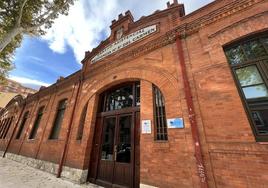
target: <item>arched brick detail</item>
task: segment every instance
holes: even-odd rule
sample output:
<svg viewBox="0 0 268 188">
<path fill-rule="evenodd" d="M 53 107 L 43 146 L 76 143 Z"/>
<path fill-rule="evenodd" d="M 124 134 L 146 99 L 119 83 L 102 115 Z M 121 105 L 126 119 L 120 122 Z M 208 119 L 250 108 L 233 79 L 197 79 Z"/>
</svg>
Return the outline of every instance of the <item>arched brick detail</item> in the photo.
<svg viewBox="0 0 268 188">
<path fill-rule="evenodd" d="M 103 79 L 96 81 L 93 80 L 92 84 L 88 84 L 87 87 L 82 88 L 82 94 L 80 100 L 81 101 L 86 101 L 92 97 L 92 95 L 101 93 L 110 87 L 128 81 L 141 80 L 145 80 L 150 82 L 156 85 L 162 92 L 166 99 L 167 101 L 169 97 L 170 98 L 173 98 L 169 95 L 176 94 L 179 100 L 179 96 L 178 93 L 172 92 L 175 90 L 179 90 L 178 84 L 178 80 L 170 73 L 167 71 L 161 69 L 161 70 L 155 67 L 147 66 L 149 67 L 143 67 L 142 69 L 137 67 L 119 68 L 114 69 L 114 70 L 107 74 L 103 78 Z"/>
<path fill-rule="evenodd" d="M 268 12 L 264 13 L 263 13 L 251 18 L 246 19 L 241 22 L 228 26 L 225 31 L 221 33 L 217 39 L 222 46 L 226 45 L 246 37 L 252 35 L 268 30 L 268 21 L 267 23 L 268 16 Z"/>
</svg>

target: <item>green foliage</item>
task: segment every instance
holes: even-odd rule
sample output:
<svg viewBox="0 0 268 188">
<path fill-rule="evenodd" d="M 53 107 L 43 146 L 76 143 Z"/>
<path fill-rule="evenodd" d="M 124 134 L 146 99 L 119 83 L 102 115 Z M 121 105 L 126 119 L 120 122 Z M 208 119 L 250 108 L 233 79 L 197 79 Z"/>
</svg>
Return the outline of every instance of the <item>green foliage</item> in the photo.
<svg viewBox="0 0 268 188">
<path fill-rule="evenodd" d="M 18 42 L 22 39 L 18 39 L 13 41 L 1 52 L 0 57 L 0 85 L 5 84 L 5 78 L 7 77 L 8 73 L 13 67 L 12 61 L 12 57 L 14 53 L 15 49 L 19 44 Z"/>
<path fill-rule="evenodd" d="M 0 84 L 7 75 L 8 71 L 12 69 L 12 58 L 14 54 L 16 48 L 19 47 L 22 40 L 24 34 L 33 35 L 41 35 L 45 34 L 45 30 L 51 27 L 53 20 L 61 14 L 67 15 L 69 8 L 73 3 L 73 0 L 0 0 Z"/>
</svg>

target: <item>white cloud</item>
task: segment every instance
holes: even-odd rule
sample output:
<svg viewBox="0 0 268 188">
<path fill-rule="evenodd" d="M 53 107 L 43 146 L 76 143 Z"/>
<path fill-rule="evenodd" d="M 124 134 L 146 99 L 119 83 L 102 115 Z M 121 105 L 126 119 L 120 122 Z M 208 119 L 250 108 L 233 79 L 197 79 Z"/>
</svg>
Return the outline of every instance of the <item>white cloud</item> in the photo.
<svg viewBox="0 0 268 188">
<path fill-rule="evenodd" d="M 45 60 L 35 56 L 27 56 L 31 59 L 39 62 L 45 62 Z"/>
<path fill-rule="evenodd" d="M 13 80 L 22 84 L 32 85 L 41 86 L 46 86 L 46 87 L 52 84 L 48 83 L 47 83 L 37 80 L 24 77 L 14 76 L 10 76 L 9 79 Z"/>
<path fill-rule="evenodd" d="M 158 9 L 165 9 L 167 0 L 145 0 L 141 1 L 137 0 L 126 1 L 114 0 L 77 0 L 70 8 L 68 16 L 61 16 L 56 20 L 52 27 L 43 38 L 48 41 L 50 47 L 54 52 L 61 53 L 65 53 L 68 45 L 72 49 L 78 62 L 80 62 L 84 57 L 85 52 L 97 46 L 100 41 L 107 37 L 110 31 L 109 27 L 113 19 L 117 19 L 118 14 L 123 13 L 128 10 L 130 10 L 137 21 L 141 16 L 151 14 Z M 212 1 L 213 0 L 180 0 L 179 3 L 185 3 L 185 7 L 188 12 L 192 11 Z"/>
</svg>

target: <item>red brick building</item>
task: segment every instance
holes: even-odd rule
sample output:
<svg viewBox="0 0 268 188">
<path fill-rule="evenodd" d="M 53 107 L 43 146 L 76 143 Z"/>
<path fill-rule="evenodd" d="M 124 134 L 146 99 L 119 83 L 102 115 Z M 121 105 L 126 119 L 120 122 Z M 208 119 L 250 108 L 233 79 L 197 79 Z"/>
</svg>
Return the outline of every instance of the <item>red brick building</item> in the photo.
<svg viewBox="0 0 268 188">
<path fill-rule="evenodd" d="M 19 83 L 15 81 L 8 79 L 6 81 L 7 83 L 0 85 L 0 92 L 11 93 L 16 93 L 22 95 L 26 97 L 29 94 L 33 94 L 37 92 L 36 90 L 26 87 L 23 86 Z"/>
<path fill-rule="evenodd" d="M 202 187 L 268 187 L 268 181 L 268 48 L 268 2 L 264 0 L 217 0 L 190 14 L 185 15 L 183 5 L 176 3 L 167 3 L 167 9 L 158 11 L 135 22 L 129 10 L 111 23 L 111 36 L 90 52 L 86 52 L 81 70 L 25 99 L 15 98 L 7 105 L 1 116 L 0 137 L 0 149 L 4 156 L 82 183 L 88 181 L 108 187 Z"/>
</svg>

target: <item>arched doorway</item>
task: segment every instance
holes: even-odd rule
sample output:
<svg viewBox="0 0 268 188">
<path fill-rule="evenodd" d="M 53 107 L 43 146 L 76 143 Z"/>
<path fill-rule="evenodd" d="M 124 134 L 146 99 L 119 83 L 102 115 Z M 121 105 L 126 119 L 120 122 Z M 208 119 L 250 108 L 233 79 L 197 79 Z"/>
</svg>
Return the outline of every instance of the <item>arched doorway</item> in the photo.
<svg viewBox="0 0 268 188">
<path fill-rule="evenodd" d="M 89 173 L 89 181 L 107 187 L 139 187 L 139 151 L 140 117 L 140 82 L 131 82 L 118 85 L 105 91 L 100 95 L 99 99 L 98 112 L 95 126 L 95 130 L 93 143 Z"/>
</svg>

